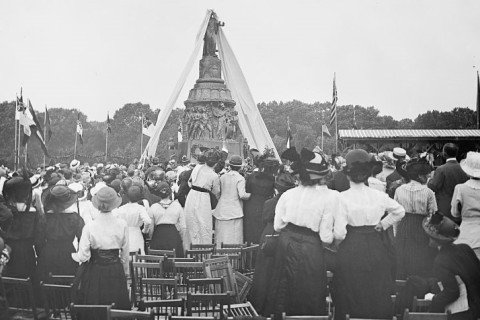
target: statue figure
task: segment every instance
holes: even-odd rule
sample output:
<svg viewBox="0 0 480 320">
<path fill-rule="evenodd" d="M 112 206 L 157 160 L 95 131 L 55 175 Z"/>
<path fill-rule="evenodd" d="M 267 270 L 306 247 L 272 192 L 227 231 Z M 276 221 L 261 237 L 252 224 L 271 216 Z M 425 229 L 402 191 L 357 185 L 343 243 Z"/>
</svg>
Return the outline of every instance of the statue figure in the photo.
<svg viewBox="0 0 480 320">
<path fill-rule="evenodd" d="M 210 56 L 217 57 L 216 52 L 216 35 L 218 32 L 218 28 L 220 24 L 217 19 L 217 15 L 213 12 L 210 18 L 206 31 L 204 38 L 203 56 Z"/>
</svg>

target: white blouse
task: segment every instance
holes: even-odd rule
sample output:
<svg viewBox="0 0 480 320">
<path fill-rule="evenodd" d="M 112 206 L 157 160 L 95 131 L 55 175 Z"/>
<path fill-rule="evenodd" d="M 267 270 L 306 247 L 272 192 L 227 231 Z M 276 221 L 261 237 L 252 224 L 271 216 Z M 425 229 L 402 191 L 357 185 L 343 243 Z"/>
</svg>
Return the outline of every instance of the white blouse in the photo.
<svg viewBox="0 0 480 320">
<path fill-rule="evenodd" d="M 111 212 L 99 214 L 97 218 L 83 228 L 82 235 L 80 240 L 78 253 L 72 253 L 72 258 L 76 261 L 83 263 L 88 261 L 91 256 L 91 249 L 100 249 L 104 250 L 115 249 L 120 249 L 120 258 L 124 268 L 125 274 L 128 274 L 129 250 L 129 236 L 128 227 L 125 221 L 116 217 Z"/>
<path fill-rule="evenodd" d="M 320 239 L 325 243 L 331 243 L 333 240 L 333 214 L 342 210 L 341 203 L 338 191 L 328 189 L 327 186 L 304 186 L 300 185 L 283 193 L 280 197 L 275 209 L 274 228 L 276 232 L 280 231 L 290 223 L 302 227 L 308 228 L 315 232 L 319 233 Z"/>
<path fill-rule="evenodd" d="M 335 239 L 342 240 L 346 237 L 347 232 L 346 225 L 357 226 L 376 226 L 380 221 L 384 230 L 401 220 L 405 214 L 404 208 L 396 201 L 390 198 L 387 194 L 366 186 L 362 183 L 355 183 L 351 182 L 351 188 L 339 194 L 345 210 L 339 210 L 335 215 L 334 235 Z M 388 215 L 382 219 L 386 211 Z"/>
<path fill-rule="evenodd" d="M 152 205 L 148 211 L 148 214 L 153 222 L 153 226 L 151 229 L 150 235 L 153 235 L 153 230 L 156 225 L 163 224 L 171 224 L 175 225 L 183 239 L 184 232 L 186 231 L 186 225 L 184 211 L 180 204 L 177 200 L 173 201 L 166 199 Z"/>
<path fill-rule="evenodd" d="M 144 226 L 142 232 L 147 234 L 152 225 L 152 221 L 150 217 L 147 213 L 147 208 L 137 203 L 128 203 L 118 208 L 113 211 L 114 214 L 118 215 L 118 217 L 126 221 L 127 225 L 130 227 L 134 227 L 139 228 L 143 225 Z"/>
</svg>

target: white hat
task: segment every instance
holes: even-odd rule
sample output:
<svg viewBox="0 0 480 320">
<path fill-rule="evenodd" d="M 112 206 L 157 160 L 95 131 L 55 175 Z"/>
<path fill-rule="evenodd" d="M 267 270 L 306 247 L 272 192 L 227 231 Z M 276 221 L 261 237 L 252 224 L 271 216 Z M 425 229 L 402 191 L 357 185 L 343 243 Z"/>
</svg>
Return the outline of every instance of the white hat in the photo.
<svg viewBox="0 0 480 320">
<path fill-rule="evenodd" d="M 467 155 L 466 159 L 463 159 L 460 163 L 460 165 L 464 172 L 469 176 L 475 178 L 480 178 L 480 153 L 476 152 L 468 152 Z"/>
<path fill-rule="evenodd" d="M 72 160 L 70 164 L 70 168 L 74 170 L 80 166 L 80 161 L 79 161 L 75 159 L 73 160 Z"/>
<path fill-rule="evenodd" d="M 398 147 L 397 147 L 393 149 L 393 156 L 397 159 L 406 157 L 406 150 L 402 148 Z"/>
</svg>

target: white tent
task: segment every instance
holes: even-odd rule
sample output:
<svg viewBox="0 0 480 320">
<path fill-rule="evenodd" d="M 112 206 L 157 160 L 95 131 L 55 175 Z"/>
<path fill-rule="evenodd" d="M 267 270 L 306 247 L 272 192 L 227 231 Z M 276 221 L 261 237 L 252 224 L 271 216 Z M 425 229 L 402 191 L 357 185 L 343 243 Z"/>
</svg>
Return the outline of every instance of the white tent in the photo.
<svg viewBox="0 0 480 320">
<path fill-rule="evenodd" d="M 216 41 L 218 45 L 219 58 L 221 59 L 223 72 L 226 85 L 232 94 L 232 98 L 236 101 L 235 110 L 238 112 L 239 124 L 240 129 L 244 137 L 248 140 L 250 147 L 263 151 L 266 147 L 273 149 L 277 159 L 279 155 L 265 125 L 251 93 L 242 71 L 229 44 L 221 27 L 220 26 Z M 167 121 L 185 83 L 187 78 L 193 67 L 203 43 L 203 38 L 205 34 L 210 17 L 213 11 L 208 10 L 196 37 L 195 47 L 167 103 L 166 107 L 161 109 L 156 122 L 154 135 L 150 139 L 142 155 L 142 160 L 151 155 L 155 155 L 160 135 Z"/>
</svg>

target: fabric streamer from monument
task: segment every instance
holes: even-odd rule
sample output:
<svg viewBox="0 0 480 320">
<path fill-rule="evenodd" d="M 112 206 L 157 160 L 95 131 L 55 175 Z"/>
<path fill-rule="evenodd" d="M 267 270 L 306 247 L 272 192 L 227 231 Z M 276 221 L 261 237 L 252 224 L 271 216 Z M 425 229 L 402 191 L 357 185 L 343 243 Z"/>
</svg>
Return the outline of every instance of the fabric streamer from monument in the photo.
<svg viewBox="0 0 480 320">
<path fill-rule="evenodd" d="M 198 34 L 195 48 L 166 106 L 158 115 L 154 135 L 149 141 L 142 156 L 144 158 L 155 155 L 159 137 L 185 83 L 187 75 L 191 70 L 200 48 L 203 42 L 203 53 L 199 65 L 199 76 L 193 87 L 189 92 L 188 99 L 184 101 L 185 109 L 181 123 L 182 131 L 182 141 L 178 145 L 180 155 L 186 155 L 193 160 L 203 151 L 210 148 L 227 149 L 230 155 L 234 154 L 246 157 L 250 146 L 262 151 L 266 148 L 273 149 L 275 155 L 280 158 L 252 96 L 242 72 L 221 28 L 224 24 L 218 20 L 217 15 L 209 9 Z M 221 78 L 224 72 L 225 81 Z"/>
</svg>

